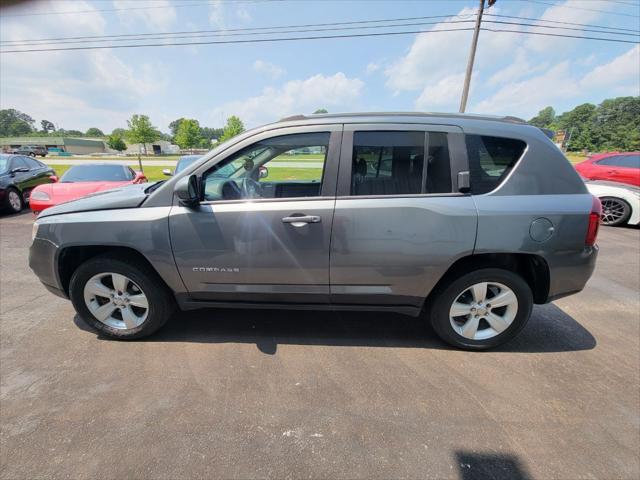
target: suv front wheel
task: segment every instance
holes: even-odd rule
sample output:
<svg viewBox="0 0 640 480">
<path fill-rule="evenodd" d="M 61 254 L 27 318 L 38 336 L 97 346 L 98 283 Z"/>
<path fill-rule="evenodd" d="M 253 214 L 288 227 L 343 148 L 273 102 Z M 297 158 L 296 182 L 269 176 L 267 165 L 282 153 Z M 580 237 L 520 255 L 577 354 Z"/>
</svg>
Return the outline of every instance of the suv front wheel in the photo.
<svg viewBox="0 0 640 480">
<path fill-rule="evenodd" d="M 152 269 L 139 260 L 131 258 L 122 258 L 106 255 L 93 258 L 80 265 L 72 276 L 69 289 L 70 297 L 75 308 L 82 319 L 101 333 L 116 339 L 137 339 L 151 334 L 161 328 L 174 311 L 174 302 L 173 295 Z"/>
<path fill-rule="evenodd" d="M 526 324 L 530 316 L 533 303 L 532 293 L 528 284 L 517 274 L 507 270 L 486 268 L 465 274 L 445 285 L 436 295 L 430 305 L 428 312 L 431 323 L 437 334 L 446 342 L 457 347 L 470 350 L 482 350 L 497 346 L 515 337 Z"/>
</svg>

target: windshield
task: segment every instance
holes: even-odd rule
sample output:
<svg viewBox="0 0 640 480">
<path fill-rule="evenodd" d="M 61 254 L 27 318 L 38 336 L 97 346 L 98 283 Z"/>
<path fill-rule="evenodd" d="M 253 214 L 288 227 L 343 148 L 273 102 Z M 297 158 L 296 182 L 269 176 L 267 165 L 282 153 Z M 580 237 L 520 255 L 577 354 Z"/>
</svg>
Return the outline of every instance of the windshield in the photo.
<svg viewBox="0 0 640 480">
<path fill-rule="evenodd" d="M 112 181 L 117 182 L 128 181 L 133 178 L 129 169 L 125 166 L 116 164 L 117 165 L 81 165 L 72 167 L 64 173 L 59 182 L 82 182 L 105 181 Z"/>
<path fill-rule="evenodd" d="M 184 156 L 179 159 L 176 167 L 175 172 L 176 174 L 183 170 L 187 167 L 192 164 L 202 156 L 196 155 L 190 155 L 188 156 Z"/>
</svg>

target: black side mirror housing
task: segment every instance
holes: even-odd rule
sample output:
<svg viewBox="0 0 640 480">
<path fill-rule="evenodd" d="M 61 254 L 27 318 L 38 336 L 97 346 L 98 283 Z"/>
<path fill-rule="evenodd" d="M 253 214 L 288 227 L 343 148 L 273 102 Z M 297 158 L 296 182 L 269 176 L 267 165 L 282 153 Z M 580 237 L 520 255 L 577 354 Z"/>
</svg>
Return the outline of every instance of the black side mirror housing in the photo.
<svg viewBox="0 0 640 480">
<path fill-rule="evenodd" d="M 200 200 L 200 192 L 198 179 L 196 175 L 191 175 L 180 178 L 176 184 L 174 190 L 175 195 L 178 197 L 180 205 L 193 208 L 199 204 Z"/>
</svg>

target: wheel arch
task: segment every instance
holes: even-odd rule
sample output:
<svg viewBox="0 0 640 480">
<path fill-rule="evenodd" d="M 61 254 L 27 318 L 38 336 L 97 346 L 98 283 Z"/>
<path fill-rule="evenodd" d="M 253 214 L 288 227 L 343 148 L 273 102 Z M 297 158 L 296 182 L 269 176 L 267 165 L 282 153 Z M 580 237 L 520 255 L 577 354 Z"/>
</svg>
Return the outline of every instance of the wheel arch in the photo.
<svg viewBox="0 0 640 480">
<path fill-rule="evenodd" d="M 545 259 L 539 255 L 522 253 L 484 253 L 469 255 L 456 260 L 446 271 L 429 294 L 426 301 L 436 294 L 453 280 L 468 272 L 485 268 L 499 268 L 511 271 L 520 275 L 527 283 L 531 289 L 535 304 L 542 304 L 548 301 L 550 285 L 550 273 L 548 265 Z"/>
<path fill-rule="evenodd" d="M 81 264 L 92 258 L 100 256 L 111 256 L 133 262 L 141 262 L 151 269 L 162 282 L 169 288 L 164 280 L 153 265 L 142 253 L 135 249 L 130 247 L 107 245 L 91 245 L 89 246 L 71 246 L 63 248 L 58 254 L 57 267 L 58 278 L 65 293 L 69 296 L 69 287 L 72 275 Z"/>
</svg>

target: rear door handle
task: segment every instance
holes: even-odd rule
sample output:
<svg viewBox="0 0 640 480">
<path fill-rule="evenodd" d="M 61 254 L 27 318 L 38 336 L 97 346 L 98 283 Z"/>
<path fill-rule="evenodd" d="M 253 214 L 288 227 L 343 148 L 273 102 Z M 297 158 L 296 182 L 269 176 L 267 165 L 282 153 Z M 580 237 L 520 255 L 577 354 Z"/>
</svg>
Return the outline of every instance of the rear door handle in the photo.
<svg viewBox="0 0 640 480">
<path fill-rule="evenodd" d="M 290 216 L 282 218 L 283 223 L 291 224 L 294 226 L 301 226 L 310 223 L 317 223 L 321 222 L 321 216 Z"/>
</svg>

